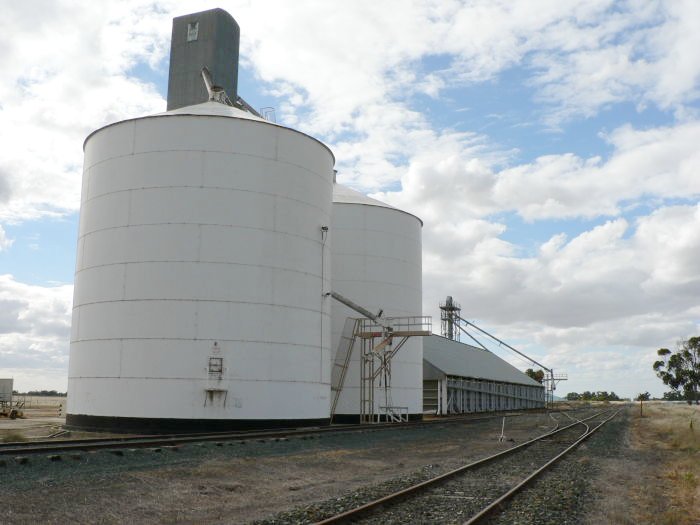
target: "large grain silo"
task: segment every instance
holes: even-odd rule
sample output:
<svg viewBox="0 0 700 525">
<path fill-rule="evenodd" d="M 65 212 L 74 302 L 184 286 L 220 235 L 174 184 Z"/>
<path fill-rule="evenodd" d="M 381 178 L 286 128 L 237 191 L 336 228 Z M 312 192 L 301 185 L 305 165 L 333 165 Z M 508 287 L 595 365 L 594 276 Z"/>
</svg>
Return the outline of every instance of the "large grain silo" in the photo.
<svg viewBox="0 0 700 525">
<path fill-rule="evenodd" d="M 123 121 L 98 129 L 86 138 L 69 371 L 68 426 L 154 432 L 326 424 L 329 418 L 330 300 L 322 294 L 328 288 L 329 250 L 325 238 L 331 212 L 333 154 L 322 143 L 302 133 L 272 123 L 239 108 L 210 100 L 152 116 Z"/>
<path fill-rule="evenodd" d="M 372 312 L 382 311 L 382 317 L 420 316 L 422 309 L 422 221 L 414 215 L 393 207 L 339 184 L 334 184 L 332 230 L 332 289 Z M 391 391 L 383 391 L 378 381 L 374 402 L 374 412 L 381 414 L 381 405 L 387 404 L 407 412 L 409 419 L 422 418 L 422 337 L 411 337 L 391 359 Z M 352 352 L 334 413 L 334 421 L 343 422 L 358 421 L 362 412 L 361 353 L 356 347 Z M 332 349 L 336 362 L 335 375 L 343 360 L 338 358 L 338 353 L 343 351 L 342 339 L 347 342 L 351 326 L 346 319 L 360 317 L 357 312 L 338 302 L 332 304 Z"/>
</svg>

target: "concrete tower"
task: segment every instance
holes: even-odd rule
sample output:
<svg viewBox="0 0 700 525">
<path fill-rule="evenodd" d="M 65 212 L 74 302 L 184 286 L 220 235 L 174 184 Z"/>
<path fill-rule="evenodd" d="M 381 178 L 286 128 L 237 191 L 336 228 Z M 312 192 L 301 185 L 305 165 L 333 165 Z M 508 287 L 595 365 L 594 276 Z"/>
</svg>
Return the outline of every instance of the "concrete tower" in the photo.
<svg viewBox="0 0 700 525">
<path fill-rule="evenodd" d="M 212 74 L 215 83 L 224 88 L 231 101 L 236 101 L 240 31 L 239 26 L 232 16 L 224 10 L 218 8 L 173 18 L 167 104 L 167 111 L 208 101 L 208 95 L 202 81 L 201 72 L 202 67 L 206 66 Z"/>
</svg>

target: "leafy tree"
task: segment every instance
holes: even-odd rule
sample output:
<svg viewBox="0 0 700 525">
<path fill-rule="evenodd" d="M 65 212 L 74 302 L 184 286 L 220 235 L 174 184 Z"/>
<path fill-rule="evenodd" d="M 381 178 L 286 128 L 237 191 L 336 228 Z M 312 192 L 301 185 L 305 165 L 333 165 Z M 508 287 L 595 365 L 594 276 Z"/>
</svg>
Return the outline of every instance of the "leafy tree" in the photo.
<svg viewBox="0 0 700 525">
<path fill-rule="evenodd" d="M 576 401 L 581 400 L 581 396 L 580 394 L 575 392 L 571 392 L 566 395 L 566 400 L 571 401 Z"/>
<path fill-rule="evenodd" d="M 677 351 L 673 352 L 666 348 L 658 349 L 657 354 L 661 359 L 654 362 L 653 368 L 659 378 L 676 392 L 683 392 L 685 398 L 690 405 L 695 400 L 695 404 L 700 404 L 700 337 L 692 337 L 687 340 L 678 342 Z"/>
<path fill-rule="evenodd" d="M 647 391 L 643 393 L 639 393 L 635 399 L 635 401 L 649 401 L 651 397 L 651 394 Z"/>
<path fill-rule="evenodd" d="M 682 393 L 675 391 L 664 392 L 662 399 L 664 400 L 673 401 L 682 401 L 686 399 L 686 397 L 684 393 Z"/>
<path fill-rule="evenodd" d="M 534 371 L 533 369 L 529 368 L 525 371 L 525 374 L 529 376 L 531 378 L 540 383 L 544 383 L 543 382 L 545 376 L 544 371 L 540 369 L 541 370 Z"/>
<path fill-rule="evenodd" d="M 620 399 L 612 390 L 609 394 L 607 391 L 599 391 L 594 394 L 590 394 L 592 400 L 599 401 L 619 401 Z"/>
</svg>

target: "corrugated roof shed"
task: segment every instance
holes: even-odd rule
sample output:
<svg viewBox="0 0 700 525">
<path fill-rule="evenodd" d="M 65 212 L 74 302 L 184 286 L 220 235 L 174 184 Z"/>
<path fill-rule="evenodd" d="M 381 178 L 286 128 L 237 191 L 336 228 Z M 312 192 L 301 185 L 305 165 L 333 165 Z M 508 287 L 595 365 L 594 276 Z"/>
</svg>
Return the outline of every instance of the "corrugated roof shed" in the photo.
<svg viewBox="0 0 700 525">
<path fill-rule="evenodd" d="M 481 379 L 541 387 L 542 385 L 491 352 L 466 344 L 435 335 L 423 338 L 424 365 L 425 379 L 430 379 L 435 370 L 447 375 Z"/>
</svg>

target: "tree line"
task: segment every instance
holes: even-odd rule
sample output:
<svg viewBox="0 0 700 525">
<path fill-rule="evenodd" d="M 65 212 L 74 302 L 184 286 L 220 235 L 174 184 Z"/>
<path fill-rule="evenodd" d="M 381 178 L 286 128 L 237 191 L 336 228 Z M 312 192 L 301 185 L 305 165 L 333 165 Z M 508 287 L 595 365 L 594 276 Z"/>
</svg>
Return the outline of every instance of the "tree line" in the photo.
<svg viewBox="0 0 700 525">
<path fill-rule="evenodd" d="M 18 392 L 17 390 L 13 390 L 13 395 L 26 395 L 33 396 L 56 397 L 66 397 L 67 393 L 63 392 L 59 392 L 55 390 L 32 390 L 25 392 Z"/>
<path fill-rule="evenodd" d="M 582 393 L 572 392 L 567 394 L 565 399 L 569 401 L 621 401 L 622 399 L 613 392 L 608 393 L 607 391 L 599 391 L 595 392 L 585 391 Z"/>
</svg>

